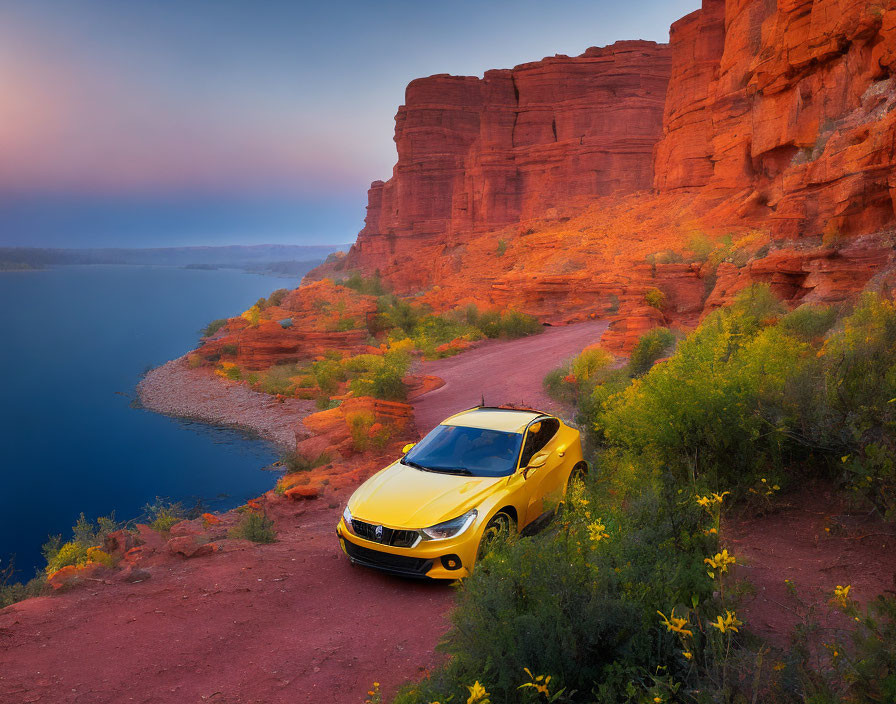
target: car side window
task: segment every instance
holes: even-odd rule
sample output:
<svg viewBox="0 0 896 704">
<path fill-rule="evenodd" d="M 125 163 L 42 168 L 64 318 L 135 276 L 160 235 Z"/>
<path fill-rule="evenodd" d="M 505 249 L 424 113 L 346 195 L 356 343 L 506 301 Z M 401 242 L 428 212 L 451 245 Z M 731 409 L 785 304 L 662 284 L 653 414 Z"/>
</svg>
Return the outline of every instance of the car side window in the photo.
<svg viewBox="0 0 896 704">
<path fill-rule="evenodd" d="M 526 467 L 534 455 L 544 448 L 556 434 L 559 429 L 559 420 L 552 418 L 545 418 L 538 422 L 532 424 L 527 432 L 522 455 L 520 467 Z"/>
</svg>

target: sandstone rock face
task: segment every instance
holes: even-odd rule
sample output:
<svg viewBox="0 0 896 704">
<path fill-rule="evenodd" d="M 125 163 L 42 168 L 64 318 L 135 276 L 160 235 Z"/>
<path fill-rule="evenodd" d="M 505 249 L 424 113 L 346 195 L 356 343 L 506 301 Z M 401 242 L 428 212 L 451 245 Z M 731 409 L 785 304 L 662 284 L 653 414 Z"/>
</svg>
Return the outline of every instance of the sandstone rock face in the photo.
<svg viewBox="0 0 896 704">
<path fill-rule="evenodd" d="M 463 242 L 467 234 L 541 216 L 562 217 L 570 198 L 632 192 L 649 188 L 653 180 L 652 153 L 660 134 L 670 63 L 668 47 L 650 42 L 632 41 L 591 49 L 577 57 L 558 56 L 504 70 L 487 71 L 482 78 L 441 75 L 415 80 L 407 87 L 406 102 L 396 116 L 397 163 L 390 181 L 372 183 L 365 226 L 348 257 L 345 267 L 380 268 L 393 285 L 409 291 L 429 283 L 434 275 L 431 259 L 419 256 L 421 248 L 438 247 L 449 241 Z M 413 259 L 415 266 L 401 266 Z"/>
<path fill-rule="evenodd" d="M 891 75 L 896 62 L 896 3 L 861 0 L 790 0 L 776 4 L 750 0 L 704 0 L 702 9 L 673 24 L 670 39 L 673 63 L 665 109 L 663 137 L 657 147 L 656 188 L 661 191 L 696 190 L 708 200 L 726 199 L 724 213 L 731 221 L 743 217 L 768 228 L 777 236 L 797 238 L 835 232 L 844 236 L 873 232 L 894 223 L 896 140 L 896 85 Z"/>
<path fill-rule="evenodd" d="M 717 283 L 706 302 L 707 311 L 731 302 L 736 293 L 752 283 L 766 283 L 780 298 L 797 303 L 837 303 L 846 300 L 864 287 L 877 273 L 893 264 L 894 252 L 892 244 L 873 237 L 858 238 L 842 247 L 821 247 L 804 249 L 788 248 L 775 251 L 765 257 L 754 260 L 741 269 L 725 262 L 719 266 Z"/>
<path fill-rule="evenodd" d="M 669 46 L 626 41 L 573 58 L 559 57 L 486 74 L 482 79 L 441 75 L 412 82 L 396 119 L 398 158 L 391 180 L 372 184 L 366 224 L 350 254 L 334 268 L 379 271 L 399 293 L 423 292 L 423 300 L 438 310 L 469 304 L 524 310 L 553 325 L 597 316 L 613 319 L 604 341 L 616 352 L 628 352 L 640 333 L 656 325 L 688 326 L 752 282 L 766 282 L 787 301 L 838 302 L 855 293 L 891 261 L 887 229 L 896 224 L 896 55 L 896 0 L 704 0 L 702 8 L 672 25 Z M 734 251 L 717 267 L 708 267 L 688 243 L 696 234 L 713 242 L 740 238 L 758 232 L 765 246 Z M 661 310 L 645 308 L 645 292 L 657 287 L 666 298 Z M 662 113 L 657 112 L 657 92 L 664 92 Z M 644 193 L 649 180 L 655 193 Z"/>
</svg>

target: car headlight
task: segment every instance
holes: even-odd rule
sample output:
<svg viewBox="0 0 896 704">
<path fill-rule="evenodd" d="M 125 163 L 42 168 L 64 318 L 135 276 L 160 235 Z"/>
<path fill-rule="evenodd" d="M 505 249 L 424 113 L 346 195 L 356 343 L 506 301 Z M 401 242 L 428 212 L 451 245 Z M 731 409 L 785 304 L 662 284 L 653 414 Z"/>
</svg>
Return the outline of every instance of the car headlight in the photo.
<svg viewBox="0 0 896 704">
<path fill-rule="evenodd" d="M 454 537 L 462 533 L 468 529 L 478 515 L 478 511 L 475 508 L 457 518 L 443 522 L 427 528 L 422 529 L 421 532 L 427 539 L 436 540 L 446 539 Z"/>
<path fill-rule="evenodd" d="M 343 518 L 346 528 L 350 533 L 354 534 L 354 531 L 352 523 L 352 515 L 347 505 L 343 513 Z"/>
</svg>

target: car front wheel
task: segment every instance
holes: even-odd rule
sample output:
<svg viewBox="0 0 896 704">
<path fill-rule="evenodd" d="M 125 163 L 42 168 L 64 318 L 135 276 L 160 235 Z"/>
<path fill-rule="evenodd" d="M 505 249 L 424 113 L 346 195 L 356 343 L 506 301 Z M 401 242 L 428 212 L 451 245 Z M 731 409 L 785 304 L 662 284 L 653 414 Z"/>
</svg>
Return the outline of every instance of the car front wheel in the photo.
<svg viewBox="0 0 896 704">
<path fill-rule="evenodd" d="M 570 473 L 567 484 L 567 491 L 577 482 L 584 482 L 586 477 L 588 468 L 586 462 L 579 462 L 574 467 Z"/>
<path fill-rule="evenodd" d="M 492 545 L 497 541 L 505 538 L 516 531 L 516 523 L 512 516 L 503 511 L 498 511 L 489 521 L 486 526 L 481 539 L 478 554 L 478 558 L 483 557 L 489 550 Z"/>
</svg>

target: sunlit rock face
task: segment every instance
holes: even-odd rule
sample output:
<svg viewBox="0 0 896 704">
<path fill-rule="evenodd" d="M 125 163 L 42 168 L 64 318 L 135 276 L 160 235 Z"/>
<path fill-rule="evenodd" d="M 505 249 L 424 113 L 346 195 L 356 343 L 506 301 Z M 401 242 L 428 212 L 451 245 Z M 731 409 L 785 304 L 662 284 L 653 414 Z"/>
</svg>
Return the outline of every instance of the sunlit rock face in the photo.
<svg viewBox="0 0 896 704">
<path fill-rule="evenodd" d="M 663 137 L 657 147 L 655 186 L 660 191 L 699 191 L 704 198 L 727 199 L 727 212 L 719 213 L 730 219 L 745 218 L 768 228 L 776 236 L 801 239 L 828 231 L 847 236 L 873 232 L 893 223 L 896 182 L 893 177 L 896 139 L 896 84 L 891 76 L 896 60 L 896 4 L 856 0 L 791 0 L 775 3 L 752 0 L 704 0 L 702 8 L 673 24 L 670 36 L 672 71 L 666 102 Z"/>
<path fill-rule="evenodd" d="M 410 290 L 432 281 L 435 263 L 420 252 L 431 248 L 434 256 L 444 244 L 462 242 L 472 233 L 542 216 L 559 217 L 570 199 L 579 196 L 600 196 L 649 189 L 653 180 L 653 149 L 661 133 L 663 109 L 670 67 L 669 47 L 651 42 L 631 41 L 589 50 L 579 57 L 558 56 L 504 70 L 487 71 L 482 78 L 439 75 L 413 81 L 406 90 L 406 104 L 397 111 L 395 139 L 399 156 L 391 180 L 371 185 L 366 223 L 349 257 L 348 266 L 379 267 L 399 287 Z"/>
<path fill-rule="evenodd" d="M 613 351 L 627 352 L 645 330 L 660 324 L 688 327 L 753 281 L 767 283 L 788 303 L 845 301 L 867 285 L 885 285 L 895 277 L 880 273 L 894 267 L 891 232 L 896 222 L 896 0 L 704 0 L 703 7 L 672 25 L 669 45 L 625 41 L 575 57 L 556 57 L 475 77 L 434 76 L 412 82 L 396 119 L 397 162 L 391 180 L 372 184 L 365 227 L 347 258 L 311 274 L 310 280 L 354 269 L 370 274 L 377 270 L 398 293 L 417 293 L 438 311 L 466 304 L 518 308 L 552 324 L 603 316 L 612 322 L 603 340 Z M 714 244 L 734 241 L 730 254 L 707 262 L 689 246 L 696 233 Z M 664 296 L 661 308 L 645 306 L 647 292 L 656 287 Z"/>
</svg>

